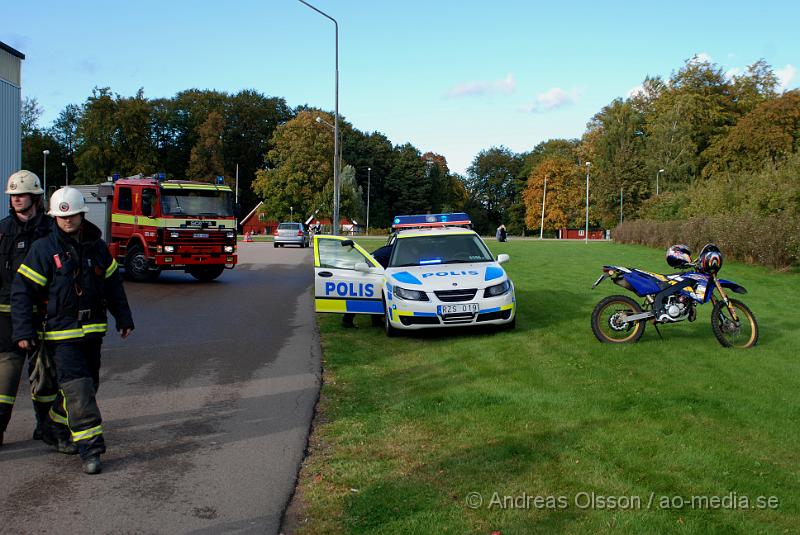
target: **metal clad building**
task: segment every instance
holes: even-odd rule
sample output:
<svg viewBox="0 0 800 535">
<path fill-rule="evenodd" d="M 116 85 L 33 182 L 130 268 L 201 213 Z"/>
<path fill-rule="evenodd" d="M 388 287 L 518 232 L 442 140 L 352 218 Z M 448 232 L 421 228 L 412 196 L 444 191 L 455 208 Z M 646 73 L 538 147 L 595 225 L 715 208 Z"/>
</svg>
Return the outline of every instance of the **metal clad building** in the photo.
<svg viewBox="0 0 800 535">
<path fill-rule="evenodd" d="M 2 200 L 0 207 L 0 217 L 5 217 L 9 203 L 5 190 L 6 180 L 10 174 L 20 169 L 21 165 L 21 62 L 26 58 L 23 54 L 0 41 L 0 177 Z"/>
</svg>

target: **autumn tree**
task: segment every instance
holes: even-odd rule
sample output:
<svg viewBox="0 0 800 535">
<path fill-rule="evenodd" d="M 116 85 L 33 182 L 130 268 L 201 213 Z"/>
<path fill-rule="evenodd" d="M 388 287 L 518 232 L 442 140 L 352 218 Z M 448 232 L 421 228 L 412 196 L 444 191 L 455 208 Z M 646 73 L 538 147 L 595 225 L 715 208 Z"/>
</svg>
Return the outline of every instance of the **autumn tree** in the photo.
<svg viewBox="0 0 800 535">
<path fill-rule="evenodd" d="M 572 161 L 562 156 L 550 156 L 540 161 L 538 165 L 532 170 L 523 193 L 523 197 L 525 208 L 525 223 L 528 228 L 539 228 L 541 224 L 542 203 L 545 193 L 545 179 L 547 184 L 544 217 L 544 229 L 551 230 L 579 225 L 584 213 L 582 208 L 584 196 L 583 189 L 584 184 L 582 170 Z"/>
</svg>

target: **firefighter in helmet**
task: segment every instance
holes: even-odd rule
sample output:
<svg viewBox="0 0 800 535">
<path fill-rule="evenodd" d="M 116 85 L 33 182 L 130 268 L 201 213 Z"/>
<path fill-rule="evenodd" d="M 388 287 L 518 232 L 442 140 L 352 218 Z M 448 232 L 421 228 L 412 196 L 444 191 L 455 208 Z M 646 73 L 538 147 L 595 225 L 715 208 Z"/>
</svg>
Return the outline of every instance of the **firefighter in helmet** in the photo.
<svg viewBox="0 0 800 535">
<path fill-rule="evenodd" d="M 66 186 L 51 196 L 49 214 L 55 218 L 55 229 L 47 236 L 34 243 L 28 255 L 20 266 L 12 288 L 13 340 L 22 349 L 29 349 L 36 339 L 36 326 L 30 312 L 34 302 L 47 301 L 47 313 L 42 338 L 55 364 L 59 393 L 49 413 L 50 423 L 42 432 L 60 442 L 69 441 L 77 446 L 86 474 L 95 474 L 101 471 L 100 455 L 106 451 L 101 416 L 96 400 L 99 378 L 101 343 L 107 329 L 107 310 L 114 316 L 119 334 L 125 339 L 133 330 L 134 325 L 116 260 L 111 256 L 98 228 L 83 216 L 88 211 L 81 191 Z"/>
<path fill-rule="evenodd" d="M 26 358 L 26 352 L 12 342 L 12 327 L 10 297 L 12 282 L 19 267 L 35 240 L 50 233 L 53 220 L 44 214 L 42 196 L 44 191 L 36 174 L 26 170 L 22 170 L 12 174 L 8 179 L 5 192 L 10 198 L 10 214 L 0 221 L 0 448 L 3 444 L 3 436 L 10 419 Z M 42 439 L 39 420 L 46 420 L 50 405 L 55 398 L 55 392 L 34 396 L 34 406 L 38 425 L 34 433 L 34 439 Z"/>
</svg>

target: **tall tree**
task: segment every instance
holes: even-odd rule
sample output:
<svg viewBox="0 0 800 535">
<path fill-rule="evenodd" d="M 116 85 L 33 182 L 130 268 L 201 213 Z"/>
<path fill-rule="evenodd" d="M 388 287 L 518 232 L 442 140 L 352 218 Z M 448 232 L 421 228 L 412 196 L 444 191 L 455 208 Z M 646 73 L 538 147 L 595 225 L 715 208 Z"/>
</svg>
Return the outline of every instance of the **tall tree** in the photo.
<svg viewBox="0 0 800 535">
<path fill-rule="evenodd" d="M 431 184 L 419 150 L 409 143 L 394 148 L 393 153 L 392 166 L 385 180 L 385 191 L 390 212 L 394 214 L 414 214 L 425 213 L 431 210 Z"/>
<path fill-rule="evenodd" d="M 315 120 L 318 115 L 331 122 L 331 117 L 319 112 L 301 111 L 296 117 L 277 127 L 271 139 L 272 148 L 267 155 L 268 168 L 257 171 L 252 187 L 257 195 L 264 199 L 264 210 L 270 218 L 280 218 L 289 214 L 289 206 L 293 207 L 295 212 L 307 215 L 320 208 L 320 203 L 325 202 L 320 197 L 322 190 L 333 177 L 332 155 L 333 151 L 333 138 L 329 130 L 321 128 Z"/>
<path fill-rule="evenodd" d="M 118 154 L 115 148 L 115 142 L 117 138 L 117 124 L 116 120 L 117 100 L 108 87 L 99 88 L 95 87 L 84 105 L 77 131 L 77 148 L 75 158 L 77 169 L 74 177 L 78 183 L 97 183 L 104 180 L 116 171 L 118 166 Z"/>
<path fill-rule="evenodd" d="M 539 162 L 529 176 L 523 195 L 525 210 L 525 222 L 528 228 L 537 229 L 541 226 L 542 205 L 544 199 L 544 230 L 554 230 L 562 228 L 579 226 L 584 213 L 582 209 L 584 195 L 583 190 L 583 178 L 581 170 L 572 160 L 561 156 L 549 156 Z M 545 178 L 547 182 L 545 197 Z"/>
<path fill-rule="evenodd" d="M 642 115 L 627 101 L 616 99 L 595 116 L 589 126 L 596 134 L 590 138 L 594 144 L 591 152 L 595 155 L 590 169 L 592 178 L 590 191 L 591 201 L 597 209 L 592 214 L 604 227 L 613 226 L 618 219 L 618 206 L 621 190 L 629 199 L 629 207 L 634 213 L 648 192 L 647 179 L 643 172 L 644 167 L 643 160 L 644 135 Z"/>
<path fill-rule="evenodd" d="M 718 139 L 708 150 L 710 162 L 706 169 L 708 177 L 725 173 L 758 172 L 766 166 L 775 167 L 785 161 L 800 149 L 800 90 L 788 91 L 776 99 L 764 101 L 744 117 L 723 137 Z"/>
<path fill-rule="evenodd" d="M 143 89 L 139 89 L 136 95 L 130 98 L 117 98 L 115 117 L 117 129 L 114 146 L 117 171 L 123 176 L 128 176 L 136 174 L 151 174 L 156 171 L 157 159 L 152 140 L 152 110 L 150 102 L 145 98 Z"/>
<path fill-rule="evenodd" d="M 487 224 L 494 227 L 504 222 L 512 232 L 517 232 L 516 225 L 522 226 L 522 222 L 508 221 L 510 207 L 517 202 L 525 183 L 517 178 L 523 165 L 523 159 L 509 149 L 501 146 L 481 151 L 475 158 L 467 171 L 467 189 L 474 202 L 473 207 L 484 210 Z"/>
<path fill-rule="evenodd" d="M 198 131 L 198 140 L 191 153 L 187 176 L 192 179 L 204 181 L 214 182 L 216 176 L 225 176 L 222 136 L 225 124 L 224 119 L 219 112 L 214 111 L 209 113 L 207 118 Z"/>
</svg>

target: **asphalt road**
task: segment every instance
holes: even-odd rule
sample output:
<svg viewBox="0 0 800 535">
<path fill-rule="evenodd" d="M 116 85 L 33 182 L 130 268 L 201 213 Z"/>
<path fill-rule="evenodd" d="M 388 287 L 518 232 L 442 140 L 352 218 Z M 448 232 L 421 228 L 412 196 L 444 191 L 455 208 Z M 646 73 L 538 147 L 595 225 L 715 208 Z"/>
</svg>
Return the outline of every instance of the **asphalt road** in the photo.
<svg viewBox="0 0 800 535">
<path fill-rule="evenodd" d="M 313 315 L 311 249 L 273 248 L 271 243 L 241 243 L 239 265 L 212 283 L 200 283 L 181 272 L 164 273 L 158 282 L 149 284 L 125 283 L 137 328 L 132 336 L 123 342 L 115 332 L 106 336 L 98 397 L 108 450 L 103 457 L 104 471 L 95 477 L 82 474 L 79 458 L 56 453 L 30 437 L 35 423 L 25 379 L 0 454 L 0 533 L 277 533 L 302 460 L 320 383 L 321 365 L 319 342 Z"/>
</svg>

